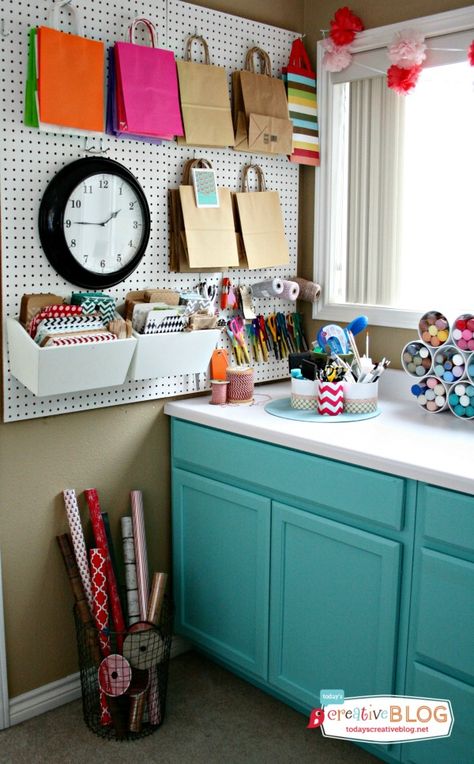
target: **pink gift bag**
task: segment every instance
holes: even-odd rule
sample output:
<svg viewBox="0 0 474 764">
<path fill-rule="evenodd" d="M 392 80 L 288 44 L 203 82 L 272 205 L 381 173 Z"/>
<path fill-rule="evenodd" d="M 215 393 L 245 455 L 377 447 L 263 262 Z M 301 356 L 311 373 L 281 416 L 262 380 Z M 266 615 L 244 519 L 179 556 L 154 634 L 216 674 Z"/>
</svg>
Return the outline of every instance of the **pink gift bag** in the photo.
<svg viewBox="0 0 474 764">
<path fill-rule="evenodd" d="M 116 67 L 116 91 L 118 122 L 118 127 L 121 132 L 170 139 L 176 135 L 180 136 L 184 134 L 181 117 L 176 66 L 173 52 L 158 48 L 155 26 L 149 20 L 136 18 L 129 27 L 129 43 L 116 43 L 114 50 Z M 134 34 L 138 24 L 144 24 L 150 33 L 152 48 L 133 43 Z"/>
</svg>

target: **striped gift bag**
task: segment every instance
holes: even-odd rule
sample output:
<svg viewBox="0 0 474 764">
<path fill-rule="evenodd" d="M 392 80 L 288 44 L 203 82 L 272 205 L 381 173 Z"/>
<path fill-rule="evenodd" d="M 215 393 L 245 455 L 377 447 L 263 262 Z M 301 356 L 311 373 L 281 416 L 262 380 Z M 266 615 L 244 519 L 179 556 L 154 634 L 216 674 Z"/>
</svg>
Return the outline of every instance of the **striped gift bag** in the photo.
<svg viewBox="0 0 474 764">
<path fill-rule="evenodd" d="M 312 71 L 308 55 L 300 37 L 293 42 L 288 65 L 283 70 L 282 76 L 286 86 L 290 118 L 293 123 L 293 152 L 289 158 L 291 162 L 308 165 L 319 166 L 319 139 L 316 88 L 316 74 Z"/>
</svg>

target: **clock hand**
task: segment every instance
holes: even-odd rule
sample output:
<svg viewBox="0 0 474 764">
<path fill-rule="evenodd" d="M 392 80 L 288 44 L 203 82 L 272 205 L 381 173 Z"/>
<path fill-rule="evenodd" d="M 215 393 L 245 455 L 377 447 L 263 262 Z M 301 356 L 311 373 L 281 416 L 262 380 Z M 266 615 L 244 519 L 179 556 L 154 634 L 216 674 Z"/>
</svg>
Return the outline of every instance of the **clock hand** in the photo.
<svg viewBox="0 0 474 764">
<path fill-rule="evenodd" d="M 74 224 L 83 225 L 97 225 L 102 226 L 105 224 L 101 223 L 90 222 L 80 221 L 73 221 Z"/>
<path fill-rule="evenodd" d="M 104 226 L 112 219 L 117 217 L 121 210 L 118 210 L 110 215 L 110 217 L 103 223 L 100 225 Z"/>
</svg>

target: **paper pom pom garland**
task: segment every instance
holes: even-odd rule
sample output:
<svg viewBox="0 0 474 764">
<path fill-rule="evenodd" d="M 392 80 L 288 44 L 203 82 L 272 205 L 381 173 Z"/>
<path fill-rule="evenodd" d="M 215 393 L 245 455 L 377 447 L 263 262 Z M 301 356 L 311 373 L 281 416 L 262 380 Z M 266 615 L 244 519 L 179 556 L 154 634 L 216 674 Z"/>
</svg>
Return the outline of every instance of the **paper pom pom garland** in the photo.
<svg viewBox="0 0 474 764">
<path fill-rule="evenodd" d="M 354 14 L 348 7 L 344 7 L 337 10 L 334 17 L 330 23 L 330 30 L 329 34 L 336 46 L 343 47 L 349 45 L 354 41 L 356 34 L 364 29 L 361 19 Z"/>
<path fill-rule="evenodd" d="M 474 40 L 473 40 L 468 50 L 468 60 L 471 66 L 474 66 Z"/>
<path fill-rule="evenodd" d="M 392 64 L 405 69 L 411 69 L 415 66 L 421 65 L 426 58 L 426 46 L 423 34 L 412 30 L 407 30 L 396 33 L 394 41 L 388 46 L 388 56 Z"/>
<path fill-rule="evenodd" d="M 349 46 L 337 46 L 330 37 L 324 40 L 322 44 L 325 51 L 322 62 L 324 67 L 330 72 L 338 72 L 343 70 L 349 66 L 352 60 L 352 55 L 349 50 Z"/>
<path fill-rule="evenodd" d="M 399 94 L 406 94 L 416 85 L 422 67 L 419 65 L 414 66 L 409 69 L 400 67 L 401 66 L 393 65 L 387 70 L 387 86 Z"/>
</svg>

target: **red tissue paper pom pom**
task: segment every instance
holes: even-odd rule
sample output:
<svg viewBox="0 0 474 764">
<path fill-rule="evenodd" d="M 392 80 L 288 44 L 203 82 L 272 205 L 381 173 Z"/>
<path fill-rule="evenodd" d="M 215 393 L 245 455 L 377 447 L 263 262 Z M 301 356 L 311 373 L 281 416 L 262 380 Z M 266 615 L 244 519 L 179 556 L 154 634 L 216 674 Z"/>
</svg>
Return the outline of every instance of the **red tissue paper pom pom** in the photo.
<svg viewBox="0 0 474 764">
<path fill-rule="evenodd" d="M 471 66 L 474 66 L 474 39 L 468 50 L 468 59 Z"/>
<path fill-rule="evenodd" d="M 387 73 L 387 86 L 399 94 L 405 94 L 415 86 L 422 68 L 421 65 L 416 65 L 409 69 L 402 68 L 396 65 L 389 66 Z"/>
<path fill-rule="evenodd" d="M 343 7 L 336 11 L 334 18 L 330 23 L 330 30 L 329 34 L 334 43 L 338 46 L 346 46 L 353 42 L 357 32 L 363 31 L 364 27 L 361 19 L 354 14 L 348 7 Z"/>
</svg>

